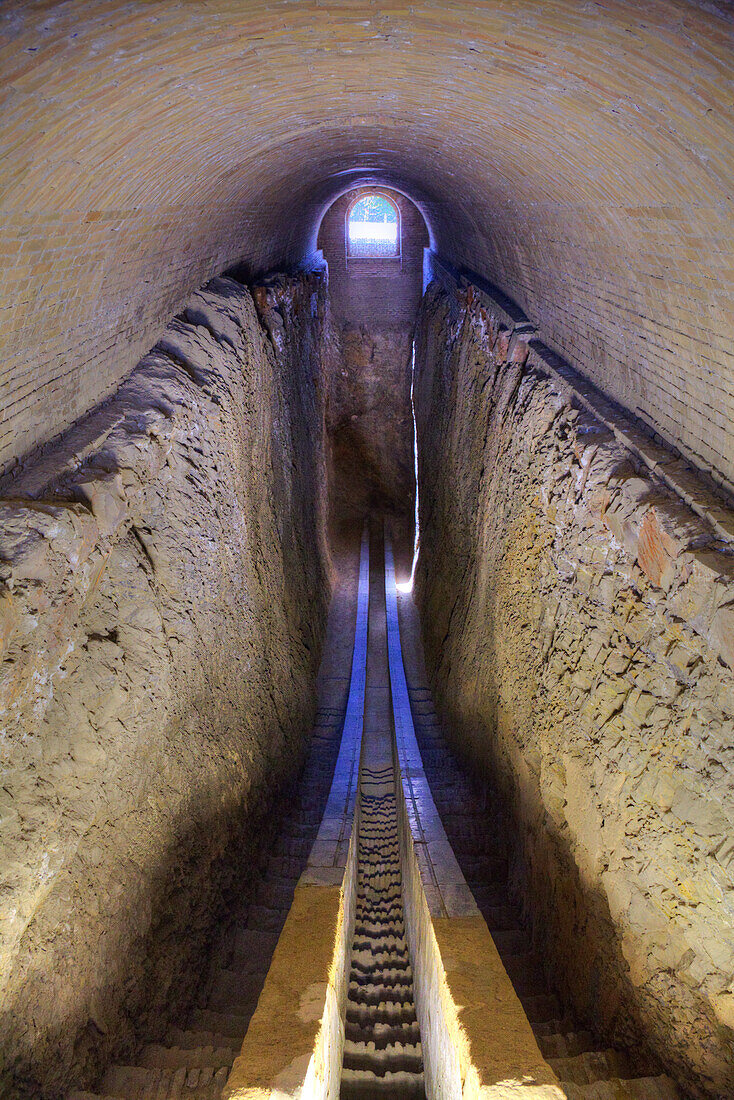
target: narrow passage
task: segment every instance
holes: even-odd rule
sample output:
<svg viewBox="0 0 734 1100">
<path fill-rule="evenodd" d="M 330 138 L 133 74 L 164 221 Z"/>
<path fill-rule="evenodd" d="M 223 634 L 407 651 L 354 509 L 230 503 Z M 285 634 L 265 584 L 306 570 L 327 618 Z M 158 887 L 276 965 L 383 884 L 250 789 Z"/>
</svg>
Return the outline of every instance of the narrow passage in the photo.
<svg viewBox="0 0 734 1100">
<path fill-rule="evenodd" d="M 356 786 L 356 904 L 349 962 L 340 1091 L 343 1100 L 389 1097 L 425 1100 L 427 1066 L 429 1095 L 436 1095 L 443 1064 L 431 1041 L 431 1016 L 422 1000 L 417 1013 L 412 960 L 406 937 L 398 803 L 406 794 L 396 760 L 406 767 L 418 828 L 439 824 L 431 795 L 419 785 L 425 769 L 442 821 L 434 871 L 450 870 L 457 856 L 465 873 L 438 879 L 430 888 L 448 898 L 474 894 L 507 970 L 496 976 L 499 994 L 506 999 L 509 975 L 533 1029 L 538 1046 L 559 1079 L 552 1094 L 572 1100 L 679 1100 L 675 1085 L 653 1067 L 631 1061 L 614 1049 L 600 1049 L 591 1033 L 577 1028 L 558 1003 L 511 894 L 507 875 L 506 828 L 491 797 L 465 774 L 446 745 L 426 681 L 416 611 L 409 595 L 400 599 L 399 624 L 394 597 L 394 566 L 389 545 L 386 570 L 382 524 L 372 521 L 368 571 L 365 540 L 359 571 L 353 559 L 334 602 L 320 680 L 320 707 L 305 768 L 252 895 L 233 909 L 214 952 L 209 979 L 202 982 L 198 1003 L 179 1027 L 169 1028 L 162 1040 L 148 1042 L 131 1061 L 110 1066 L 95 1093 L 73 1092 L 71 1100 L 221 1100 L 232 1065 L 259 1000 L 272 955 L 293 902 L 296 883 L 317 849 L 317 824 L 339 825 L 330 847 L 346 849 Z M 390 656 L 385 592 L 386 576 L 390 599 Z M 425 998 L 426 972 L 421 968 L 421 996 Z M 424 844 L 424 858 L 431 860 L 430 845 Z M 427 1031 L 422 1044 L 418 1017 Z M 359 776 L 355 772 L 361 733 Z M 333 798 L 336 818 L 327 809 Z"/>
<path fill-rule="evenodd" d="M 365 708 L 359 783 L 360 805 L 356 913 L 347 1004 L 341 1094 L 344 1099 L 385 1096 L 424 1097 L 423 1061 L 414 999 L 412 970 L 405 935 L 396 801 L 392 711 L 388 669 L 382 534 L 373 530 L 370 548 L 369 624 Z"/>
</svg>

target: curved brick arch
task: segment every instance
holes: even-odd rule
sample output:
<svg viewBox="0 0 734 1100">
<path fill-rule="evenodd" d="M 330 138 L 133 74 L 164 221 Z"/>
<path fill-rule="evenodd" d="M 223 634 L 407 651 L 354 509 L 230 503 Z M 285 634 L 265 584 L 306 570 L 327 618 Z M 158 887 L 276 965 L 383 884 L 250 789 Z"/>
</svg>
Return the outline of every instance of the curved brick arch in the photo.
<svg viewBox="0 0 734 1100">
<path fill-rule="evenodd" d="M 421 205 L 444 255 L 485 275 L 518 300 L 552 343 L 578 367 L 701 465 L 734 481 L 734 387 L 731 217 L 733 154 L 732 5 L 658 1 L 644 8 L 616 0 L 589 5 L 501 2 L 449 5 L 424 1 L 407 9 L 373 4 L 241 3 L 223 0 L 204 5 L 107 2 L 7 7 L 0 42 L 6 145 L 2 162 L 3 334 L 0 468 L 58 432 L 113 389 L 196 285 L 234 262 L 258 270 L 302 259 L 312 247 L 321 212 L 350 179 L 373 180 L 405 190 Z"/>
</svg>

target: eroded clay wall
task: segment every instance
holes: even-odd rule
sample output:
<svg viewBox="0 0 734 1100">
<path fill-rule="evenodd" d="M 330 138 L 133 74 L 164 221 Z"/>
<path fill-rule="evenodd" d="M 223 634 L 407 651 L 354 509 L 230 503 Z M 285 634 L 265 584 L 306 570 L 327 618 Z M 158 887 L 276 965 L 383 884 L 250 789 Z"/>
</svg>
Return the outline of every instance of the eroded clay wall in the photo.
<svg viewBox="0 0 734 1100">
<path fill-rule="evenodd" d="M 403 518 L 407 533 L 414 511 L 414 472 L 413 429 L 410 396 L 413 327 L 422 292 L 424 246 L 428 246 L 428 235 L 421 215 L 413 203 L 394 190 L 378 189 L 398 206 L 400 218 L 401 254 L 395 258 L 347 258 L 345 237 L 347 213 L 354 200 L 375 188 L 361 188 L 346 193 L 332 205 L 322 221 L 318 241 L 329 268 L 329 290 L 339 350 L 330 375 L 327 420 L 330 443 L 330 479 L 334 514 L 338 522 L 360 522 L 372 509 Z"/>
<path fill-rule="evenodd" d="M 98 1065 L 131 1044 L 137 1027 L 155 1033 L 191 994 L 212 927 L 229 892 L 246 892 L 274 794 L 299 763 L 310 722 L 328 590 L 324 529 L 323 403 L 320 350 L 326 314 L 321 278 L 304 276 L 249 290 L 232 279 L 216 278 L 196 294 L 116 394 L 58 446 L 5 486 L 0 508 L 0 691 L 4 771 L 0 805 L 4 852 L 0 915 L 2 939 L 2 1082 L 13 1093 L 58 1095 L 65 1083 L 91 1080 Z"/>
<path fill-rule="evenodd" d="M 544 348 L 524 319 L 466 284 L 459 289 L 449 278 L 433 282 L 422 307 L 418 333 L 416 394 L 421 490 L 421 553 L 417 579 L 426 653 L 438 699 L 458 749 L 510 807 L 515 880 L 534 917 L 534 933 L 561 995 L 605 1037 L 634 1049 L 646 1043 L 693 1094 L 731 1095 L 734 1088 L 734 748 L 734 515 L 674 459 Z"/>
</svg>

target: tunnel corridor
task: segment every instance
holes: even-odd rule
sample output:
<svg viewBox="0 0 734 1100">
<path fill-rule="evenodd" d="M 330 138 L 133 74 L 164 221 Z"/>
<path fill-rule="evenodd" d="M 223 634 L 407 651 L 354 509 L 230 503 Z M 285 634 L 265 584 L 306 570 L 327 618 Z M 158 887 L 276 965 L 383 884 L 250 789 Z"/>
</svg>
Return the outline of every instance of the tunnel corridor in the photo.
<svg viewBox="0 0 734 1100">
<path fill-rule="evenodd" d="M 670 1079 L 617 1051 L 596 1049 L 590 1032 L 577 1029 L 551 992 L 542 961 L 534 951 L 507 882 L 507 850 L 500 813 L 487 790 L 478 792 L 448 751 L 425 678 L 415 606 L 409 594 L 398 597 L 391 545 L 380 517 L 374 517 L 362 537 L 361 553 L 345 552 L 343 575 L 334 601 L 321 681 L 321 697 L 309 755 L 296 785 L 287 793 L 273 843 L 250 901 L 231 912 L 213 951 L 211 969 L 184 1024 L 171 1029 L 162 1041 L 143 1045 L 136 1063 L 109 1067 L 95 1092 L 71 1091 L 68 1100 L 97 1100 L 98 1096 L 138 1100 L 217 1100 L 266 1086 L 270 1059 L 261 1052 L 261 1030 L 286 1036 L 286 1051 L 278 1050 L 276 1060 L 283 1063 L 300 1050 L 299 1037 L 281 1029 L 274 1015 L 282 1008 L 282 990 L 270 996 L 267 972 L 292 905 L 297 882 L 327 865 L 335 802 L 354 812 L 353 839 L 355 873 L 349 949 L 343 961 L 347 980 L 339 1095 L 344 1098 L 421 1097 L 450 1094 L 450 1059 L 439 1045 L 432 1052 L 429 1083 L 425 1080 L 419 1019 L 428 1020 L 441 1006 L 417 1005 L 413 975 L 418 947 L 416 917 L 404 914 L 402 866 L 410 857 L 401 841 L 397 783 L 412 789 L 418 822 L 413 839 L 433 833 L 424 888 L 442 892 L 452 917 L 467 917 L 478 900 L 511 982 L 503 992 L 520 998 L 539 1048 L 561 1083 L 561 1092 L 542 1091 L 537 1095 L 645 1100 L 675 1100 L 679 1095 Z M 519 1040 L 519 1079 L 539 1086 L 532 1072 L 540 1058 L 529 1032 Z M 349 696 L 343 691 L 347 624 L 354 624 Z M 396 727 L 413 742 L 412 759 L 397 752 Z M 431 791 L 414 793 L 426 759 Z M 309 951 L 309 930 L 296 931 L 300 950 Z M 399 617 L 411 638 L 405 654 L 401 649 Z M 452 865 L 455 853 L 470 876 L 468 884 Z M 418 987 L 425 998 L 434 983 L 425 979 Z M 254 1012 L 259 1014 L 252 1039 L 246 1038 Z M 395 658 L 405 667 L 405 676 L 395 677 Z M 273 985 L 283 981 L 274 965 Z M 287 992 L 296 1000 L 297 980 Z"/>
<path fill-rule="evenodd" d="M 398 4 L 364 0 L 207 0 L 9 0 L 0 11 L 0 343 L 0 1097 L 10 1100 L 367 1100 L 379 1096 L 477 1100 L 726 1100 L 734 1096 L 734 16 L 731 0 L 492 0 Z"/>
</svg>

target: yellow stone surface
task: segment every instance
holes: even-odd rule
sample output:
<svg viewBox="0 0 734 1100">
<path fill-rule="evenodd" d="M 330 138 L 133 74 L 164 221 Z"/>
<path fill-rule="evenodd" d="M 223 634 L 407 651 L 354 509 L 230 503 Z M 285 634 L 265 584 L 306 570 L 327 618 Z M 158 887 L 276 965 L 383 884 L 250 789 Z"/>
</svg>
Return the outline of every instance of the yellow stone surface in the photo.
<svg viewBox="0 0 734 1100">
<path fill-rule="evenodd" d="M 438 918 L 432 921 L 448 987 L 456 1012 L 456 1041 L 463 1050 L 467 1062 L 470 1066 L 471 1095 L 483 1095 L 486 1088 L 500 1089 L 496 1096 L 512 1095 L 512 1089 L 521 1086 L 542 1088 L 543 1091 L 523 1094 L 553 1097 L 563 1095 L 557 1084 L 557 1078 L 541 1054 L 531 1027 L 503 965 L 483 917 Z M 463 1094 L 467 1098 L 467 1082 Z"/>
<path fill-rule="evenodd" d="M 321 1028 L 329 989 L 333 989 L 336 965 L 335 950 L 341 925 L 340 887 L 299 885 L 275 951 L 268 975 L 239 1056 L 235 1061 L 223 1096 L 224 1100 L 248 1100 L 257 1096 L 276 1095 L 295 1095 L 304 1083 Z"/>
</svg>

